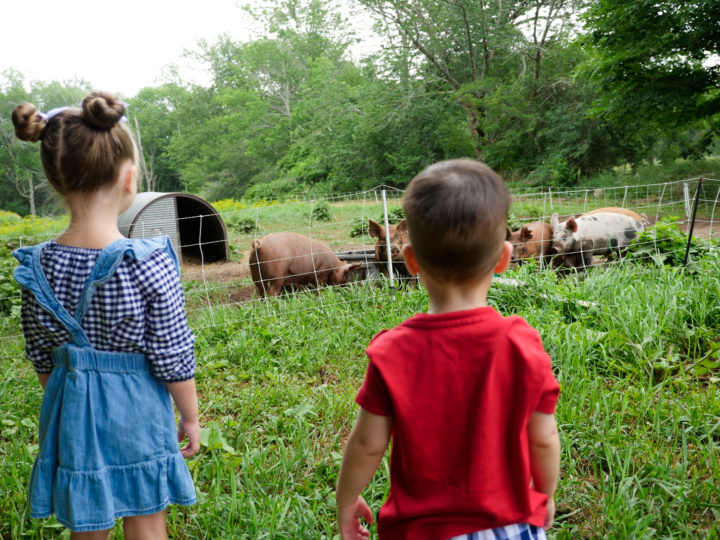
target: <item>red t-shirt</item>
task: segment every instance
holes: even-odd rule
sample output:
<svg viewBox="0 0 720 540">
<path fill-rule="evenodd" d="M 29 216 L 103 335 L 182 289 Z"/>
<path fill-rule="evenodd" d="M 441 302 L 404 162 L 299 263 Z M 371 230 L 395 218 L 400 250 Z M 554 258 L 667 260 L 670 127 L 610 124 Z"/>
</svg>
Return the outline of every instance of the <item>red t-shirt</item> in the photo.
<svg viewBox="0 0 720 540">
<path fill-rule="evenodd" d="M 560 389 L 551 369 L 550 358 L 544 350 L 538 333 L 521 316 L 502 317 L 492 306 L 472 310 L 441 314 L 418 314 L 395 328 L 376 335 L 366 351 L 370 360 L 365 381 L 355 400 L 362 408 L 376 415 L 393 417 L 389 496 L 379 513 L 378 528 L 380 538 L 444 539 L 469 532 L 523 522 L 538 526 L 544 524 L 547 496 L 531 489 L 527 427 L 530 415 L 535 411 L 553 414 Z"/>
</svg>

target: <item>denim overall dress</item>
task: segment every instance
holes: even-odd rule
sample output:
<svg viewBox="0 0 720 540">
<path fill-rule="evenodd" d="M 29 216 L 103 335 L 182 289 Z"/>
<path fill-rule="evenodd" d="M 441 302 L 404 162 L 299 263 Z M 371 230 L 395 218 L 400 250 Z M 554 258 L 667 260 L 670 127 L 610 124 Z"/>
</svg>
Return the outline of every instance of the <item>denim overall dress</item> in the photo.
<svg viewBox="0 0 720 540">
<path fill-rule="evenodd" d="M 167 237 L 138 240 L 122 239 L 112 243 L 101 251 L 85 284 L 74 317 L 70 315 L 55 297 L 41 268 L 40 254 L 44 244 L 17 249 L 14 254 L 21 264 L 15 271 L 15 279 L 34 294 L 39 304 L 68 330 L 72 341 L 52 350 L 53 368 L 44 393 L 39 423 L 39 452 L 32 470 L 29 492 L 32 518 L 43 518 L 55 513 L 58 521 L 75 532 L 110 529 L 118 517 L 157 513 L 171 504 L 193 504 L 196 500 L 192 479 L 177 442 L 177 427 L 171 398 L 164 384 L 151 376 L 145 354 L 99 351 L 92 347 L 81 324 L 95 290 L 109 279 L 125 256 L 140 260 L 159 249 L 167 250 L 177 267 L 177 258 Z"/>
</svg>

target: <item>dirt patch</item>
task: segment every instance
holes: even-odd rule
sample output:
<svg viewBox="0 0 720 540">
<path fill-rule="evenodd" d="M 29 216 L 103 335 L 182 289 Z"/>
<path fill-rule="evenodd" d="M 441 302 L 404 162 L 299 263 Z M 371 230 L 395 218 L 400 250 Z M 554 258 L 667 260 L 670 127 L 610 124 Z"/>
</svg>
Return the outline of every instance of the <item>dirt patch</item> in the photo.
<svg viewBox="0 0 720 540">
<path fill-rule="evenodd" d="M 252 286 L 240 287 L 229 292 L 229 299 L 230 303 L 244 303 L 249 301 L 260 297 L 255 286 L 251 285 Z"/>
<path fill-rule="evenodd" d="M 223 282 L 241 280 L 250 276 L 250 271 L 248 261 L 226 261 L 207 264 L 203 264 L 193 261 L 184 261 L 182 265 L 182 278 L 184 281 L 193 280 L 202 280 L 203 276 L 214 281 Z"/>
<path fill-rule="evenodd" d="M 709 239 L 713 236 L 717 236 L 720 232 L 720 226 L 708 220 L 697 220 L 694 225 L 693 230 L 693 236 L 705 239 Z M 680 229 L 687 233 L 691 223 L 687 222 L 679 225 Z"/>
</svg>

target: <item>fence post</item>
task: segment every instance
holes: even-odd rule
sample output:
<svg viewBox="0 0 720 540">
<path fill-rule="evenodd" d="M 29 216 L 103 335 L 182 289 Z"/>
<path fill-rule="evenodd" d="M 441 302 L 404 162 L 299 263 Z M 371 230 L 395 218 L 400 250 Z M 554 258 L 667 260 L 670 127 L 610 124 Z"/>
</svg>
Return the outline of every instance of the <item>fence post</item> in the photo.
<svg viewBox="0 0 720 540">
<path fill-rule="evenodd" d="M 383 189 L 382 194 L 384 217 L 384 222 L 386 241 L 387 261 L 389 278 L 390 280 L 390 287 L 394 286 L 394 280 L 392 264 L 391 246 L 391 242 L 389 232 L 389 219 L 387 206 L 386 191 L 387 190 Z"/>
<path fill-rule="evenodd" d="M 688 239 L 683 263 L 683 267 L 687 265 L 691 243 L 696 217 L 697 210 L 700 194 L 702 183 L 702 177 L 698 178 L 698 183 L 694 202 L 692 214 L 692 218 L 690 224 L 688 235 Z"/>
</svg>

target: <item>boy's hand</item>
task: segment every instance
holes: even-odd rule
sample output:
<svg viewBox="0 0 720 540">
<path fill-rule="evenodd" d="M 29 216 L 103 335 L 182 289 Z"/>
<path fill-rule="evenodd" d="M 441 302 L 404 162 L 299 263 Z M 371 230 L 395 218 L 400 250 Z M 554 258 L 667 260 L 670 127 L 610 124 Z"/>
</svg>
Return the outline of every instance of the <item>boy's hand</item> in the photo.
<svg viewBox="0 0 720 540">
<path fill-rule="evenodd" d="M 185 459 L 192 457 L 198 452 L 200 445 L 201 429 L 198 420 L 190 421 L 181 416 L 178 425 L 178 442 L 183 442 L 187 435 L 188 442 L 186 446 L 181 449 L 181 453 Z"/>
<path fill-rule="evenodd" d="M 369 524 L 373 524 L 373 518 L 371 510 L 362 497 L 358 496 L 355 502 L 344 508 L 338 508 L 338 524 L 342 540 L 362 540 L 369 537 L 369 531 L 361 524 L 361 517 Z"/>
<path fill-rule="evenodd" d="M 554 520 L 555 508 L 555 504 L 554 497 L 550 496 L 548 499 L 546 509 L 546 515 L 544 525 L 544 530 L 549 530 L 552 526 Z"/>
</svg>

